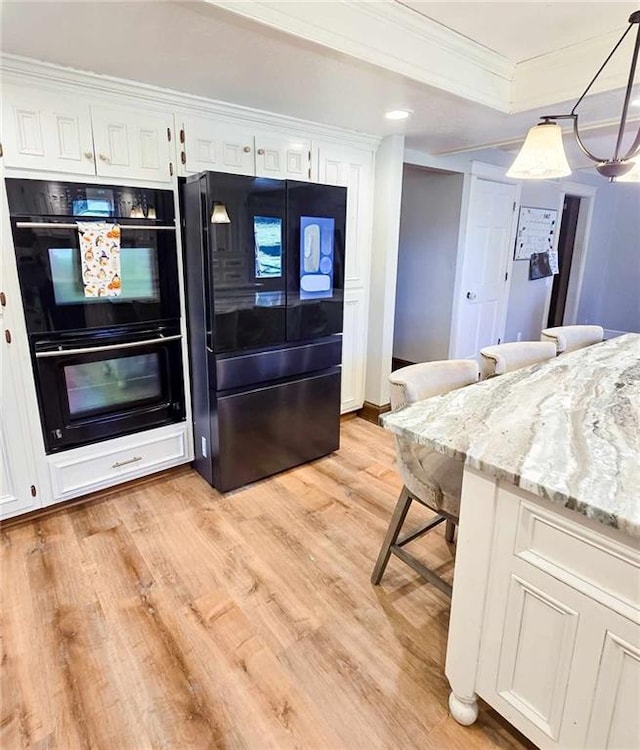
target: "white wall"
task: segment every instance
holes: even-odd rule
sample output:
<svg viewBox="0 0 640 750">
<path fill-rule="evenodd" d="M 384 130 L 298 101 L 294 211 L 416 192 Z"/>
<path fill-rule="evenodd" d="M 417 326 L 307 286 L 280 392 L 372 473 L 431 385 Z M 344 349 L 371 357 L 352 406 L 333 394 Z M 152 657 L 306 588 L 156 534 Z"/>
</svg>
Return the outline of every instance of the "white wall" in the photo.
<svg viewBox="0 0 640 750">
<path fill-rule="evenodd" d="M 372 246 L 365 391 L 365 401 L 379 406 L 388 404 L 390 400 L 388 379 L 391 371 L 398 248 L 402 186 L 404 135 L 392 135 L 383 139 L 376 153 L 374 189 L 374 208 Z"/>
<path fill-rule="evenodd" d="M 640 332 L 640 185 L 632 183 L 606 184 L 599 188 L 595 204 L 591 235 L 586 261 L 577 322 L 599 324 L 610 330 Z"/>
<path fill-rule="evenodd" d="M 547 326 L 544 317 L 553 280 L 553 276 L 529 281 L 529 262 L 522 260 L 513 262 L 511 283 L 507 311 L 504 341 L 529 340 L 537 341 L 540 337 L 540 330 Z M 526 207 L 545 208 L 558 210 L 562 190 L 559 181 L 523 181 L 521 197 L 521 205 Z M 559 233 L 560 216 L 559 214 L 557 227 Z"/>
<path fill-rule="evenodd" d="M 586 250 L 583 281 L 575 323 L 598 323 L 611 330 L 640 331 L 640 185 L 632 183 L 608 183 L 592 170 L 582 170 L 571 175 L 568 181 L 596 188 L 589 240 Z M 504 340 L 515 340 L 519 332 L 522 339 L 538 338 L 540 329 L 546 324 L 544 317 L 552 283 L 550 279 L 528 281 L 528 263 L 522 261 L 513 263 L 512 277 Z M 438 157 L 410 150 L 405 151 L 405 163 L 432 168 L 468 173 L 474 160 L 506 167 L 513 161 L 513 155 L 496 149 L 485 149 L 478 151 Z M 521 204 L 544 207 L 558 207 L 562 186 L 560 181 L 533 182 L 523 181 Z"/>
<path fill-rule="evenodd" d="M 460 174 L 442 174 L 406 164 L 404 168 L 397 279 L 393 352 L 394 357 L 413 362 L 446 359 L 448 354 L 464 175 Z"/>
</svg>

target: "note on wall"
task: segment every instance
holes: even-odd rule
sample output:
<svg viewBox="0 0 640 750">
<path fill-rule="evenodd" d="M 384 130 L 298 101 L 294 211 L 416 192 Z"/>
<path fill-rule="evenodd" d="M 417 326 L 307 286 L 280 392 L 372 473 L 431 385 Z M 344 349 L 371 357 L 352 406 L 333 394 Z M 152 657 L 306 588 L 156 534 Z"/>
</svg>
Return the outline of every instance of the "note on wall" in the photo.
<svg viewBox="0 0 640 750">
<path fill-rule="evenodd" d="M 526 207 L 522 206 L 520 210 L 516 239 L 514 260 L 529 260 L 533 253 L 546 253 L 553 254 L 554 250 L 557 219 L 557 210 Z"/>
</svg>

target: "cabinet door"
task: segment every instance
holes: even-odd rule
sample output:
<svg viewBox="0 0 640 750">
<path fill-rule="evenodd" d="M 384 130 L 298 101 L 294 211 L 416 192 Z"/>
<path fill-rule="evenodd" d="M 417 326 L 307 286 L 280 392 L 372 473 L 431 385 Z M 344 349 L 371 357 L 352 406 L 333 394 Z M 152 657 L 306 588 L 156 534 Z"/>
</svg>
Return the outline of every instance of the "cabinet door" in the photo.
<svg viewBox="0 0 640 750">
<path fill-rule="evenodd" d="M 203 171 L 214 171 L 253 176 L 255 172 L 254 137 L 253 131 L 225 122 L 221 122 L 211 118 L 201 118 L 185 117 L 183 121 L 184 144 L 182 161 L 185 173 L 195 173 Z"/>
<path fill-rule="evenodd" d="M 341 414 L 361 408 L 364 402 L 364 384 L 365 374 L 366 338 L 365 290 L 345 290 L 343 325 L 342 360 L 341 401 Z"/>
<path fill-rule="evenodd" d="M 0 185 L 0 205 L 2 209 L 0 224 L 2 228 L 0 266 L 0 277 L 2 285 L 0 301 L 0 405 L 0 520 L 41 507 L 41 494 L 38 490 L 35 462 L 32 450 L 32 440 L 29 430 L 30 421 L 27 413 L 26 402 L 29 396 L 26 392 L 27 388 L 33 388 L 27 344 L 19 292 L 17 286 L 14 255 L 4 185 Z M 33 391 L 31 397 L 35 399 Z"/>
<path fill-rule="evenodd" d="M 97 174 L 106 177 L 127 178 L 163 182 L 169 181 L 174 168 L 173 119 L 171 115 L 141 110 L 139 111 L 92 106 L 91 111 L 95 146 Z"/>
<path fill-rule="evenodd" d="M 31 89 L 25 90 L 5 85 L 3 93 L 2 122 L 4 160 L 5 166 L 10 167 L 82 174 L 95 174 L 95 168 L 89 106 L 80 99 Z"/>
<path fill-rule="evenodd" d="M 320 144 L 318 151 L 319 155 L 318 182 L 328 184 L 346 186 L 348 190 L 347 198 L 346 261 L 345 287 L 368 287 L 371 251 L 373 184 L 373 156 L 372 152 L 350 147 Z"/>
<path fill-rule="evenodd" d="M 361 408 L 364 402 L 365 362 L 367 345 L 369 277 L 371 250 L 373 184 L 373 153 L 366 150 L 337 145 L 320 143 L 318 147 L 318 182 L 347 187 L 346 251 L 345 270 L 345 298 L 343 336 L 342 385 L 342 413 Z"/>
<path fill-rule="evenodd" d="M 300 181 L 309 181 L 311 174 L 311 141 L 292 137 L 281 137 L 268 134 L 256 134 L 255 138 L 256 156 L 256 175 L 260 177 L 269 177 L 279 179 L 292 179 Z"/>
</svg>

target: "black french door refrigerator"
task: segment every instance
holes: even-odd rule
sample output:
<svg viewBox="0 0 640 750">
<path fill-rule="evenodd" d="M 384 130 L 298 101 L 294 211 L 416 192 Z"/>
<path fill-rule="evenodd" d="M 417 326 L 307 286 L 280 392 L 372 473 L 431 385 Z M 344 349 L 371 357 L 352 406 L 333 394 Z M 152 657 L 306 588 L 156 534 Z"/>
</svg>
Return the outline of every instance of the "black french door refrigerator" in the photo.
<svg viewBox="0 0 640 750">
<path fill-rule="evenodd" d="M 225 492 L 327 454 L 339 448 L 340 376 L 342 337 L 346 204 L 346 188 L 298 182 L 207 172 L 187 178 L 182 192 L 185 226 L 184 241 L 195 447 L 194 467 L 210 484 Z"/>
</svg>

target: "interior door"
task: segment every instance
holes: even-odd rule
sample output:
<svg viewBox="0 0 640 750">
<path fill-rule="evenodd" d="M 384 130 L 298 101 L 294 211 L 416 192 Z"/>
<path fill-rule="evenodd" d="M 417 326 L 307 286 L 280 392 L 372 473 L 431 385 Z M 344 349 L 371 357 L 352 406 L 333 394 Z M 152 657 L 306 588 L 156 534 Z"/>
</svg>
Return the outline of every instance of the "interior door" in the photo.
<svg viewBox="0 0 640 750">
<path fill-rule="evenodd" d="M 519 186 L 473 176 L 470 192 L 460 280 L 453 309 L 452 339 L 450 349 L 450 358 L 475 358 L 482 347 L 500 343 L 503 337 L 508 293 L 508 272 L 513 243 L 515 209 L 519 199 Z"/>
</svg>

